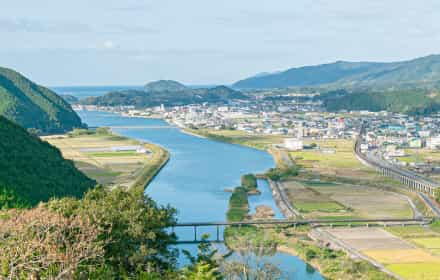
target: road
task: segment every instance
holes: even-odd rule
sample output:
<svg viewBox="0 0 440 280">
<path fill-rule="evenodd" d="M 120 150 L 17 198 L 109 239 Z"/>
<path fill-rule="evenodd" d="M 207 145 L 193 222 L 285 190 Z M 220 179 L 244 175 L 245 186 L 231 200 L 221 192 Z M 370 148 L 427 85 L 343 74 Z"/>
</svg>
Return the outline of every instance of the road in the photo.
<svg viewBox="0 0 440 280">
<path fill-rule="evenodd" d="M 425 185 L 438 187 L 438 183 L 435 182 L 427 178 L 421 176 L 413 172 L 408 170 L 404 170 L 398 167 L 393 165 L 379 157 L 375 156 L 373 152 L 369 151 L 367 154 L 363 154 L 360 150 L 360 142 L 362 138 L 362 131 L 365 129 L 361 129 L 361 132 L 358 137 L 356 141 L 355 148 L 355 152 L 360 160 L 365 162 L 369 165 L 379 168 L 385 168 L 392 171 L 392 172 L 408 178 L 414 181 Z M 417 193 L 424 203 L 431 209 L 433 213 L 436 217 L 440 217 L 440 209 L 438 205 L 433 202 L 427 194 L 418 191 Z"/>
<path fill-rule="evenodd" d="M 418 194 L 419 196 L 432 211 L 436 217 L 440 217 L 440 210 L 438 206 L 424 193 L 419 192 Z"/>
</svg>

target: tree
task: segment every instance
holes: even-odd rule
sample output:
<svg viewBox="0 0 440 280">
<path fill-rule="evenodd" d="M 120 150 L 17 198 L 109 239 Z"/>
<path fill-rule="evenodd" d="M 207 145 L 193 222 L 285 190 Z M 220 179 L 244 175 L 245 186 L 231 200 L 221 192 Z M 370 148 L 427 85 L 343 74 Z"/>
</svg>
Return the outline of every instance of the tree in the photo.
<svg viewBox="0 0 440 280">
<path fill-rule="evenodd" d="M 157 272 L 161 273 L 170 270 L 174 270 L 177 256 L 177 251 L 169 247 L 176 242 L 176 236 L 172 233 L 165 231 L 176 223 L 175 209 L 168 207 L 160 207 L 150 198 L 145 196 L 141 190 L 126 190 L 122 188 L 116 188 L 110 191 L 102 187 L 97 187 L 87 193 L 82 200 L 63 199 L 49 203 L 50 208 L 64 215 L 78 215 L 86 217 L 98 228 L 98 241 L 104 243 L 104 256 L 107 264 L 116 269 L 119 274 L 134 275 L 140 271 L 151 273 Z"/>
<path fill-rule="evenodd" d="M 7 212 L 8 219 L 0 219 L 0 263 L 2 268 L 1 275 L 10 279 L 21 279 L 33 276 L 57 279 L 71 279 L 75 273 L 81 270 L 86 271 L 92 270 L 103 263 L 105 240 L 98 241 L 99 228 L 86 217 L 80 216 L 66 217 L 40 206 L 32 210 L 20 211 L 11 210 Z"/>
<path fill-rule="evenodd" d="M 246 231 L 242 231 L 246 228 L 236 229 L 238 231 L 228 235 L 227 245 L 234 251 L 234 255 L 230 257 L 230 260 L 226 259 L 221 263 L 220 268 L 227 280 L 270 280 L 281 279 L 283 275 L 280 269 L 275 265 L 267 261 L 265 257 L 275 254 L 278 242 L 271 237 L 268 232 L 262 229 L 251 227 Z"/>
<path fill-rule="evenodd" d="M 204 234 L 200 243 L 198 247 L 198 253 L 196 257 L 192 256 L 189 251 L 183 250 L 183 252 L 190 261 L 190 265 L 183 269 L 183 279 L 194 280 L 216 280 L 223 279 L 219 271 L 219 265 L 218 263 L 220 258 L 216 258 L 218 251 L 212 248 L 212 247 L 208 240 L 209 236 L 210 235 Z"/>
</svg>

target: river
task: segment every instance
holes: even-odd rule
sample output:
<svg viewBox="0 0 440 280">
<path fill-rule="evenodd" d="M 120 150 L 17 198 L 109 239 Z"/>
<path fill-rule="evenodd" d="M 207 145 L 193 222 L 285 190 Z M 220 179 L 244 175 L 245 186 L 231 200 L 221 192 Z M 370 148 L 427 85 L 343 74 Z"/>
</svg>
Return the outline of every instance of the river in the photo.
<svg viewBox="0 0 440 280">
<path fill-rule="evenodd" d="M 116 133 L 143 141 L 154 143 L 162 146 L 170 152 L 171 157 L 168 163 L 148 186 L 145 193 L 162 205 L 168 204 L 178 209 L 178 222 L 219 221 L 224 221 L 230 195 L 223 189 L 239 186 L 241 174 L 262 172 L 274 166 L 273 158 L 266 152 L 231 144 L 222 143 L 186 134 L 162 120 L 124 117 L 116 114 L 104 112 L 80 111 L 79 114 L 83 121 L 90 126 L 127 126 L 131 128 L 113 128 Z M 297 257 L 282 253 L 277 253 L 266 258 L 278 267 L 285 273 L 282 279 L 303 279 L 308 280 L 322 279 L 321 275 Z M 281 219 L 282 215 L 276 207 L 268 184 L 264 181 L 259 180 L 258 185 L 263 194 L 250 197 L 250 207 L 252 213 L 257 205 L 269 205 L 275 208 L 276 216 Z M 180 231 L 177 236 L 182 239 L 187 239 L 193 236 L 193 231 L 184 232 Z M 201 228 L 198 236 L 205 232 L 215 236 L 214 229 L 210 230 Z M 180 247 L 195 252 L 194 244 Z M 155 128 L 141 128 L 147 126 Z"/>
</svg>

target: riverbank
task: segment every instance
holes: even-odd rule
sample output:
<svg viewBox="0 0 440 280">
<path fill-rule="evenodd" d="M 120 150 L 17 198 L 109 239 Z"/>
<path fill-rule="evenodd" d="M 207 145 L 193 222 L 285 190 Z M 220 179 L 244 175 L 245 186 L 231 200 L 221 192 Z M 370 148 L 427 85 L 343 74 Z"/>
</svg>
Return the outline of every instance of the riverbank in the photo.
<svg viewBox="0 0 440 280">
<path fill-rule="evenodd" d="M 152 144 L 144 144 L 146 148 L 153 151 L 153 157 L 148 165 L 147 164 L 138 178 L 132 186 L 132 188 L 140 188 L 144 189 L 148 187 L 149 184 L 165 166 L 170 160 L 170 153 L 162 147 Z"/>
</svg>

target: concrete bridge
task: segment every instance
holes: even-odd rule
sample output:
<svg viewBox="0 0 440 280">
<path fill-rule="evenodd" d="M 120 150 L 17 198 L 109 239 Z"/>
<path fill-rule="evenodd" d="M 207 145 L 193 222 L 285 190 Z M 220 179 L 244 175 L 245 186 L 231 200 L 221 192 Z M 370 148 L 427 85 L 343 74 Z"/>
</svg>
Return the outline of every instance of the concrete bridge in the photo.
<svg viewBox="0 0 440 280">
<path fill-rule="evenodd" d="M 423 225 L 431 223 L 433 219 L 425 218 L 412 218 L 410 219 L 346 219 L 324 220 L 301 220 L 279 219 L 257 220 L 253 220 L 237 222 L 195 222 L 179 223 L 173 226 L 173 231 L 177 228 L 188 228 L 192 229 L 194 238 L 190 240 L 181 240 L 177 241 L 177 244 L 190 244 L 202 242 L 198 237 L 198 230 L 202 227 L 204 228 L 209 227 L 217 229 L 215 239 L 206 241 L 211 242 L 223 242 L 220 235 L 220 227 L 234 226 L 238 227 L 245 226 L 283 226 L 294 227 L 305 225 L 317 226 L 322 225 L 333 227 L 334 226 L 367 226 L 367 227 L 376 225 L 387 227 L 385 226 L 402 225 Z"/>
<path fill-rule="evenodd" d="M 360 148 L 362 139 L 362 134 L 364 129 L 362 129 L 356 141 L 355 146 L 355 152 L 356 156 L 362 163 L 375 169 L 383 175 L 389 177 L 399 180 L 402 183 L 408 186 L 411 190 L 425 193 L 434 198 L 436 189 L 439 187 L 439 184 L 427 178 L 421 176 L 413 172 L 408 170 L 404 170 L 390 164 L 370 154 L 366 154 L 362 153 Z"/>
</svg>

